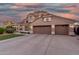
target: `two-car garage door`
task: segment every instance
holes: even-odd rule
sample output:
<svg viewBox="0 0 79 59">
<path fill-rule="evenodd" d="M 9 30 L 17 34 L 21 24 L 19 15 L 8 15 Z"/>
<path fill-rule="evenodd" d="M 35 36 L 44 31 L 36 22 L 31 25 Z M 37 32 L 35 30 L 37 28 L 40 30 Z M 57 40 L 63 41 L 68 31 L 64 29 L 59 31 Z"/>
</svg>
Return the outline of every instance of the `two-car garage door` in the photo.
<svg viewBox="0 0 79 59">
<path fill-rule="evenodd" d="M 33 32 L 36 34 L 51 34 L 52 30 L 51 25 L 43 25 L 41 26 L 33 26 Z M 67 25 L 55 25 L 55 34 L 58 35 L 68 35 L 69 30 L 69 26 Z"/>
</svg>

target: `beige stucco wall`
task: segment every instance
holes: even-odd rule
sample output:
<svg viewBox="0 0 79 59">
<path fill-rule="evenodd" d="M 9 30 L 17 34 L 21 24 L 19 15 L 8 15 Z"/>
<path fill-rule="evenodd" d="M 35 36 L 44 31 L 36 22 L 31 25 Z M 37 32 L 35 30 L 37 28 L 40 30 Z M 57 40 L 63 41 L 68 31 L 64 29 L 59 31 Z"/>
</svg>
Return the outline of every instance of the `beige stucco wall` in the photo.
<svg viewBox="0 0 79 59">
<path fill-rule="evenodd" d="M 73 28 L 73 23 L 76 21 L 72 21 L 72 20 L 59 17 L 52 17 L 52 21 L 48 22 L 43 21 L 42 19 L 38 19 L 38 20 L 31 24 L 32 30 L 33 31 L 33 26 L 40 25 L 51 25 L 52 27 L 52 32 L 50 33 L 55 34 L 55 25 L 60 25 L 69 24 L 69 35 L 74 35 Z M 34 32 L 32 32 L 32 33 L 33 33 Z"/>
<path fill-rule="evenodd" d="M 52 21 L 48 22 L 46 22 L 41 19 L 39 19 L 33 23 L 31 24 L 34 25 L 48 25 L 55 24 L 53 25 L 58 24 L 73 24 L 74 22 L 74 21 L 62 18 L 56 17 L 52 17 Z"/>
</svg>

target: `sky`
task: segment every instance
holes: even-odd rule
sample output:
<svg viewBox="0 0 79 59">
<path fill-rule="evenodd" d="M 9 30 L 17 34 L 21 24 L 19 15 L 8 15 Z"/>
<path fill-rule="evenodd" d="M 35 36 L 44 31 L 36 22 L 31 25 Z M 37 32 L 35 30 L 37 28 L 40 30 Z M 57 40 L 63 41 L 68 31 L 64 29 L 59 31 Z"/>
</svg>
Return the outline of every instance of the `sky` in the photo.
<svg viewBox="0 0 79 59">
<path fill-rule="evenodd" d="M 13 20 L 17 22 L 19 22 L 24 19 L 25 19 L 26 16 L 29 12 L 39 10 L 44 10 L 52 13 L 53 14 L 63 17 L 77 20 L 79 19 L 79 4 L 77 3 L 0 3 L 0 23 L 7 20 Z"/>
</svg>

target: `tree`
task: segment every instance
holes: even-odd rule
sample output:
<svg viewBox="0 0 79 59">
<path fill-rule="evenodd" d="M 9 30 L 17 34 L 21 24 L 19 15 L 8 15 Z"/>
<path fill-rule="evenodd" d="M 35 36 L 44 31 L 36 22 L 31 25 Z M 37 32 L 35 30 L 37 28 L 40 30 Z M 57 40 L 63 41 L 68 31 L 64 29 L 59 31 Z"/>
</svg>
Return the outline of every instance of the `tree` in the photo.
<svg viewBox="0 0 79 59">
<path fill-rule="evenodd" d="M 11 26 L 7 26 L 6 29 L 6 33 L 14 33 L 15 32 L 15 28 Z"/>
<path fill-rule="evenodd" d="M 7 20 L 3 22 L 4 26 L 5 27 L 9 26 L 13 26 L 15 23 L 15 22 L 11 20 Z"/>
</svg>

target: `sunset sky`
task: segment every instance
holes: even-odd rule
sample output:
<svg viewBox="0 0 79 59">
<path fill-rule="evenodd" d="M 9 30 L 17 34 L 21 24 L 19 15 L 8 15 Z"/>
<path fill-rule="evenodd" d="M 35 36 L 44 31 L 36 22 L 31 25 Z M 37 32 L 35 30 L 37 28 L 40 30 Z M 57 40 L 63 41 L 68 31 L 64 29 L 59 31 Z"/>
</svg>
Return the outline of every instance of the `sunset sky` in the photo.
<svg viewBox="0 0 79 59">
<path fill-rule="evenodd" d="M 6 20 L 13 20 L 18 22 L 23 19 L 25 18 L 28 13 L 29 12 L 37 10 L 45 10 L 51 12 L 53 14 L 64 17 L 73 19 L 78 20 L 79 18 L 79 4 L 75 3 L 76 4 L 72 3 L 69 4 L 67 3 L 60 4 L 62 3 L 57 4 L 53 3 L 10 3 L 12 4 L 8 3 L 0 3 L 0 22 L 2 22 Z"/>
</svg>

